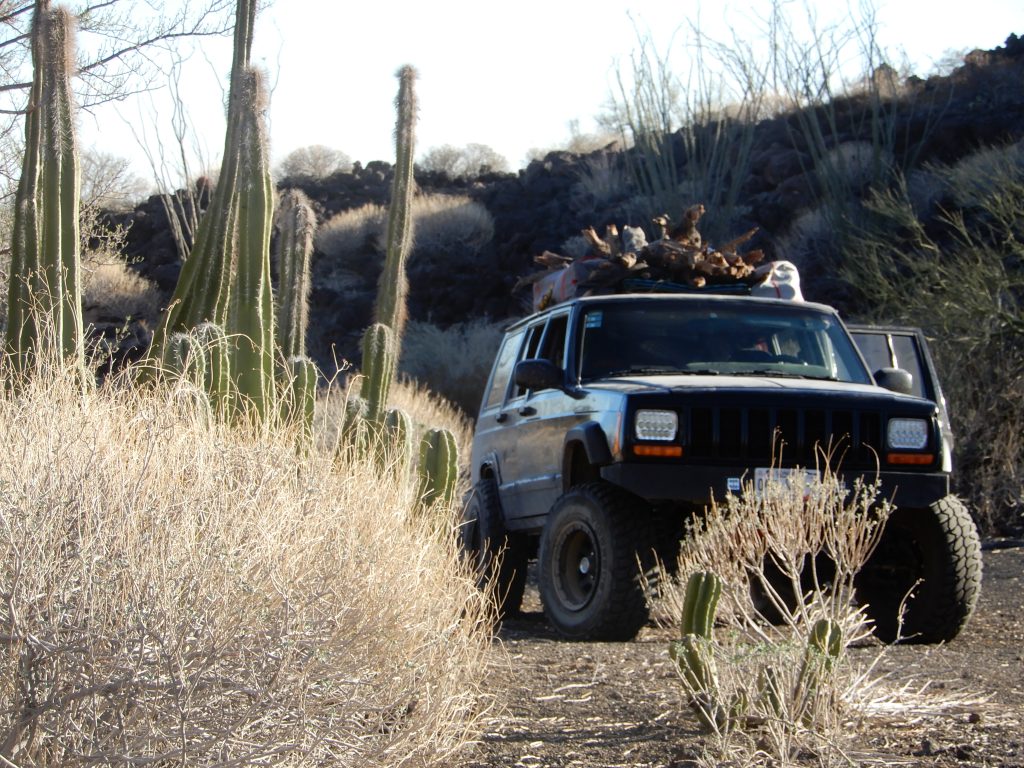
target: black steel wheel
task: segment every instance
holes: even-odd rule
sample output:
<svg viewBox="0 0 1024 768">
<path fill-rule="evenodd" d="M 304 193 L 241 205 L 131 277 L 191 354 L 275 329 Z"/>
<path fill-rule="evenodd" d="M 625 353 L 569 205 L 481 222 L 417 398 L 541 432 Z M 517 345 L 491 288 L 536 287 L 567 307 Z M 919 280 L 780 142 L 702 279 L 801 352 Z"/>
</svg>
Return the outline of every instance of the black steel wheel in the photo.
<svg viewBox="0 0 1024 768">
<path fill-rule="evenodd" d="M 936 643 L 950 641 L 958 635 L 972 614 L 980 592 L 982 569 L 980 539 L 970 513 L 959 499 L 948 496 L 923 509 L 897 509 L 888 520 L 878 547 L 856 578 L 857 597 L 874 623 L 874 634 L 885 642 Z"/>
<path fill-rule="evenodd" d="M 496 481 L 490 477 L 484 477 L 472 489 L 465 505 L 461 536 L 462 549 L 477 574 L 477 582 L 480 589 L 493 588 L 499 618 L 516 615 L 520 610 L 525 589 L 529 554 L 528 542 L 520 535 L 507 533 L 504 525 Z"/>
<path fill-rule="evenodd" d="M 540 545 L 538 579 L 545 615 L 559 633 L 573 639 L 604 640 L 630 640 L 647 621 L 649 613 L 643 586 L 642 572 L 653 565 L 650 510 L 638 499 L 606 483 L 594 482 L 571 488 L 556 502 L 549 514 Z"/>
</svg>

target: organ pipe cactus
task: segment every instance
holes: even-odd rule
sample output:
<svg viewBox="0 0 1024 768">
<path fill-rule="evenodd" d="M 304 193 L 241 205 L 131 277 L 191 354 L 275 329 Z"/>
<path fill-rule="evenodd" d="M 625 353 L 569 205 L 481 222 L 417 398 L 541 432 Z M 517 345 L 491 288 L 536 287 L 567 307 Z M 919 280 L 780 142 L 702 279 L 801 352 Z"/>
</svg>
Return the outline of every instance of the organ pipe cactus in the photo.
<svg viewBox="0 0 1024 768">
<path fill-rule="evenodd" d="M 367 404 L 367 418 L 378 424 L 382 423 L 383 416 L 397 364 L 396 355 L 397 346 L 391 328 L 381 323 L 375 323 L 367 328 L 362 337 L 362 369 L 363 379 L 361 393 Z"/>
<path fill-rule="evenodd" d="M 242 111 L 237 210 L 237 247 L 233 280 L 228 298 L 227 328 L 232 342 L 234 383 L 240 398 L 261 422 L 271 413 L 276 393 L 274 370 L 274 319 L 270 267 L 270 246 L 274 201 L 274 193 L 270 170 L 265 118 L 266 99 L 262 73 L 250 67 L 244 71 L 238 85 L 242 93 L 241 104 Z"/>
<path fill-rule="evenodd" d="M 411 465 L 413 453 L 413 437 L 414 427 L 412 419 L 408 413 L 400 409 L 388 409 L 385 414 L 383 422 L 383 436 L 391 447 L 392 457 L 401 469 L 407 468 Z"/>
<path fill-rule="evenodd" d="M 16 373 L 28 373 L 34 360 L 71 359 L 77 370 L 84 373 L 84 346 L 81 310 L 79 208 L 80 169 L 74 122 L 71 77 L 74 70 L 73 19 L 67 8 L 51 8 L 49 0 L 38 1 L 30 31 L 33 66 L 22 173 L 16 193 L 9 282 L 7 325 L 5 347 Z"/>
<path fill-rule="evenodd" d="M 416 71 L 412 66 L 403 66 L 398 73 L 400 85 L 396 101 L 397 119 L 395 134 L 396 158 L 388 217 L 385 262 L 379 281 L 375 309 L 375 322 L 388 325 L 394 333 L 396 343 L 400 343 L 406 322 L 406 305 L 408 286 L 405 264 L 412 247 L 413 236 L 412 199 L 414 190 L 413 163 L 416 111 L 415 85 Z"/>
<path fill-rule="evenodd" d="M 712 572 L 696 572 L 688 579 L 681 619 L 681 637 L 669 645 L 670 658 L 676 663 L 690 696 L 690 705 L 702 724 L 709 730 L 721 730 L 728 725 L 729 713 L 718 701 L 718 681 L 712 642 L 712 633 L 716 608 L 721 594 L 721 580 Z"/>
<path fill-rule="evenodd" d="M 812 626 L 796 686 L 796 704 L 802 718 L 806 723 L 813 719 L 822 683 L 834 673 L 835 667 L 844 647 L 843 633 L 839 624 L 831 619 L 820 619 Z"/>
<path fill-rule="evenodd" d="M 450 505 L 454 500 L 458 477 L 458 450 L 454 435 L 449 429 L 429 429 L 421 439 L 419 455 L 418 472 L 420 484 L 420 498 L 423 504 L 428 507 L 437 504 Z"/>
<path fill-rule="evenodd" d="M 287 362 L 289 381 L 285 412 L 286 420 L 295 421 L 299 424 L 301 431 L 300 441 L 303 446 L 312 446 L 316 393 L 319 376 L 318 368 L 313 361 L 305 357 L 292 357 Z"/>
<path fill-rule="evenodd" d="M 310 265 L 316 226 L 316 218 L 309 200 L 301 190 L 289 190 L 282 194 L 276 217 L 277 240 L 275 252 L 278 275 L 277 306 L 277 345 L 286 359 L 306 355 L 306 335 L 308 323 L 308 298 L 311 285 Z"/>
<path fill-rule="evenodd" d="M 207 379 L 207 358 L 205 352 L 194 333 L 183 333 L 179 332 L 172 335 L 169 340 L 169 367 L 171 371 L 181 378 L 185 379 L 200 387 L 205 387 Z"/>
</svg>

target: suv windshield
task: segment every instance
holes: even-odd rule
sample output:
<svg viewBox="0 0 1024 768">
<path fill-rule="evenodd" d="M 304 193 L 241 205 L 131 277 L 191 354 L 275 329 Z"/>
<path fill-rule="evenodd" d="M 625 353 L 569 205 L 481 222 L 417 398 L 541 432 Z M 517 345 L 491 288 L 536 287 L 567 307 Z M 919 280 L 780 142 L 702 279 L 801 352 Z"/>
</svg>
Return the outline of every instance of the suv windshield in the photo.
<svg viewBox="0 0 1024 768">
<path fill-rule="evenodd" d="M 798 305 L 757 304 L 750 302 L 739 305 L 650 301 L 597 305 L 584 310 L 578 371 L 582 380 L 630 375 L 685 374 L 794 377 L 871 384 L 871 379 L 846 331 L 833 316 Z"/>
</svg>

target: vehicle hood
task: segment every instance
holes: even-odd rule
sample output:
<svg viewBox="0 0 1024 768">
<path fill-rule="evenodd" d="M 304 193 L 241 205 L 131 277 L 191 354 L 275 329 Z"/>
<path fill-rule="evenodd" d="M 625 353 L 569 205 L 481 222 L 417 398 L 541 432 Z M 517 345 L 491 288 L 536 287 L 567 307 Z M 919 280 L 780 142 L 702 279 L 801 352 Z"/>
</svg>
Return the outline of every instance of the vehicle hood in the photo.
<svg viewBox="0 0 1024 768">
<path fill-rule="evenodd" d="M 636 376 L 620 377 L 589 384 L 586 388 L 612 390 L 624 393 L 674 393 L 690 395 L 699 395 L 731 392 L 804 393 L 821 396 L 844 395 L 902 402 L 920 402 L 920 398 L 895 393 L 878 386 L 835 381 L 782 377 L 736 376 L 732 375 L 660 375 L 656 376 Z"/>
</svg>

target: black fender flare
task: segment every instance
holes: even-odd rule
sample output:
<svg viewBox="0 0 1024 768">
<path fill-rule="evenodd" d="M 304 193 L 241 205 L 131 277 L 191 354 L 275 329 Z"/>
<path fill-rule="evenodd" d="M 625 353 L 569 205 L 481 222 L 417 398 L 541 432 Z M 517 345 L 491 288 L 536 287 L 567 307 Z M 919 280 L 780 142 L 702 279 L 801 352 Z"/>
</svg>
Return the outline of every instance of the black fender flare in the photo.
<svg viewBox="0 0 1024 768">
<path fill-rule="evenodd" d="M 593 421 L 575 426 L 566 433 L 563 444 L 562 477 L 566 478 L 569 473 L 570 446 L 577 442 L 583 446 L 589 463 L 594 466 L 605 466 L 613 462 L 613 457 L 604 431 L 599 423 Z"/>
</svg>

